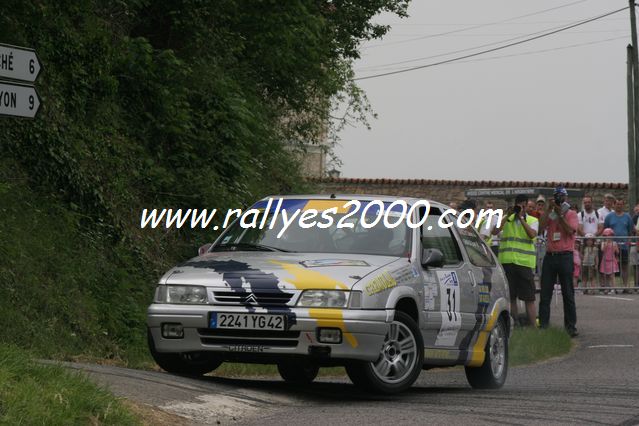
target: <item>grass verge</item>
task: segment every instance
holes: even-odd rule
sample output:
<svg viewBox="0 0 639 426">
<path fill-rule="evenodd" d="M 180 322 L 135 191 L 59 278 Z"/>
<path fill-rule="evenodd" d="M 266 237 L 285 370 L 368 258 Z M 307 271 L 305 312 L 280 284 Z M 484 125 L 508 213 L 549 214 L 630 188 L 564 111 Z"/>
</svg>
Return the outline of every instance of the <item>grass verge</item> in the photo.
<svg viewBox="0 0 639 426">
<path fill-rule="evenodd" d="M 33 361 L 27 353 L 13 346 L 0 345 L 0 424 L 14 425 L 25 424 L 54 424 L 83 425 L 87 424 L 110 425 L 135 425 L 140 424 L 139 420 L 126 409 L 116 397 L 91 382 L 85 376 L 65 370 L 61 367 L 39 364 Z"/>
<path fill-rule="evenodd" d="M 515 329 L 511 338 L 509 346 L 509 360 L 511 366 L 523 365 L 541 361 L 566 354 L 572 349 L 572 341 L 570 337 L 563 328 L 553 327 L 545 329 L 538 329 L 529 327 Z"/>
</svg>

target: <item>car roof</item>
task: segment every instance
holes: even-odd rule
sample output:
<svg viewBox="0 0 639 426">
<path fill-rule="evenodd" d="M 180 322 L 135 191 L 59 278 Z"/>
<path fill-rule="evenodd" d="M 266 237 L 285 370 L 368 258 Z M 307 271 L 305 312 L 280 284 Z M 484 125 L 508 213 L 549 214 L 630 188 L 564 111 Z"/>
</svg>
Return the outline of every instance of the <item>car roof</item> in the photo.
<svg viewBox="0 0 639 426">
<path fill-rule="evenodd" d="M 447 207 L 445 204 L 428 199 L 423 199 L 412 197 L 366 194 L 351 194 L 334 193 L 330 194 L 310 194 L 288 195 L 271 195 L 263 198 L 259 201 L 264 201 L 269 199 L 277 199 L 281 198 L 285 200 L 287 199 L 318 200 L 326 199 L 345 200 L 353 200 L 368 201 L 379 200 L 383 202 L 391 202 L 401 200 L 405 201 L 408 204 L 412 204 L 417 201 L 422 200 L 428 201 L 431 206 L 440 207 Z"/>
</svg>

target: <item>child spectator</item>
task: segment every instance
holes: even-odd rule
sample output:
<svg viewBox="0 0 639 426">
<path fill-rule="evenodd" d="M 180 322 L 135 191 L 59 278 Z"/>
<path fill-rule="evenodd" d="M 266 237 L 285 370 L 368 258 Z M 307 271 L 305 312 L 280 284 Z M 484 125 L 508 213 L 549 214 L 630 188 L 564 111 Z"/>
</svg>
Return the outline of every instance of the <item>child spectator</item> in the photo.
<svg viewBox="0 0 639 426">
<path fill-rule="evenodd" d="M 579 284 L 581 273 L 581 240 L 575 240 L 575 244 L 573 252 L 573 289 L 575 289 L 575 293 L 580 292 L 580 290 L 576 290 L 579 288 Z"/>
<path fill-rule="evenodd" d="M 616 242 L 611 239 L 606 239 L 602 244 L 602 261 L 600 267 L 600 272 L 602 273 L 603 277 L 602 287 L 607 287 L 611 288 L 607 294 L 615 294 L 615 291 L 612 287 L 614 282 L 614 274 L 619 272 L 619 266 L 617 258 L 619 254 L 619 248 Z M 606 228 L 603 232 L 603 237 L 610 237 L 615 235 L 614 231 L 610 228 Z"/>
<path fill-rule="evenodd" d="M 584 246 L 582 252 L 582 282 L 586 289 L 584 294 L 588 294 L 590 290 L 595 287 L 596 273 L 596 265 L 598 265 L 598 249 L 595 245 L 594 235 L 591 232 L 585 235 Z"/>
</svg>

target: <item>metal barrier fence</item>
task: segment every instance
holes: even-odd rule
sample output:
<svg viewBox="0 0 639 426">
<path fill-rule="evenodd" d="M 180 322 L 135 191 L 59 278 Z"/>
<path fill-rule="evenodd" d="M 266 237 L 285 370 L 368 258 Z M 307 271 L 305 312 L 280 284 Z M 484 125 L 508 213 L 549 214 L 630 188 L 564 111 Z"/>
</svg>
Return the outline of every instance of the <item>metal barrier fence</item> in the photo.
<svg viewBox="0 0 639 426">
<path fill-rule="evenodd" d="M 575 268 L 573 276 L 573 285 L 576 292 L 586 294 L 613 294 L 639 292 L 639 257 L 637 248 L 639 243 L 639 236 L 626 237 L 616 236 L 607 237 L 599 236 L 590 238 L 577 237 L 575 251 L 580 254 L 574 256 L 574 262 Z M 537 266 L 535 270 L 535 281 L 538 289 L 546 246 L 544 239 L 540 237 L 536 243 L 537 259 Z"/>
</svg>

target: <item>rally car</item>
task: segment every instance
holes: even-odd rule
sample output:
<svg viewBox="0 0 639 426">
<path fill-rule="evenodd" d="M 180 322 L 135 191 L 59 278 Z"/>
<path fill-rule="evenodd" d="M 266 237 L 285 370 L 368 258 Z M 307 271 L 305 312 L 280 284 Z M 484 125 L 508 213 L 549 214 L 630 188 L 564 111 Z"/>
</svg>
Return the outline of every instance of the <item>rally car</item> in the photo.
<svg viewBox="0 0 639 426">
<path fill-rule="evenodd" d="M 467 378 L 473 388 L 499 388 L 506 382 L 508 364 L 508 342 L 511 331 L 508 286 L 501 266 L 473 227 L 460 226 L 454 213 L 440 202 L 383 196 L 316 195 L 277 197 L 261 200 L 253 206 L 263 227 L 245 227 L 251 221 L 238 219 L 211 244 L 201 247 L 199 255 L 169 270 L 160 280 L 147 314 L 149 350 L 158 365 L 169 373 L 202 376 L 226 362 L 276 364 L 284 381 L 310 383 L 322 366 L 344 366 L 353 383 L 365 389 L 383 393 L 397 393 L 411 386 L 424 368 L 464 365 Z M 332 224 L 320 220 L 310 228 L 296 221 L 285 228 L 273 201 L 279 199 L 279 213 L 315 210 L 335 216 Z M 387 216 L 371 226 L 380 209 Z M 366 214 L 353 214 L 355 203 L 361 208 Z"/>
</svg>

